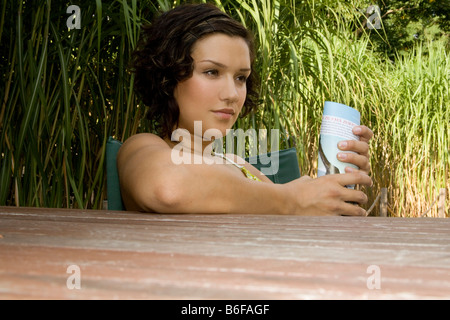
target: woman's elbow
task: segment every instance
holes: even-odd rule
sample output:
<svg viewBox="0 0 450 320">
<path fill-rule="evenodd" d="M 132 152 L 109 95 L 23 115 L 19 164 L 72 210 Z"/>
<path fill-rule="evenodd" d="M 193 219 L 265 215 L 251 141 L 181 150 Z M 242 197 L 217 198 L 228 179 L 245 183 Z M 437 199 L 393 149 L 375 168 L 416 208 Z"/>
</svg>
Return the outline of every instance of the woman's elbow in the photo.
<svg viewBox="0 0 450 320">
<path fill-rule="evenodd" d="M 158 181 L 158 179 L 152 179 L 150 187 L 147 183 L 147 186 L 143 185 L 135 193 L 134 200 L 141 210 L 146 212 L 167 213 L 176 213 L 181 212 L 181 207 L 183 203 L 181 188 L 177 181 L 169 179 L 163 179 L 162 181 Z"/>
</svg>

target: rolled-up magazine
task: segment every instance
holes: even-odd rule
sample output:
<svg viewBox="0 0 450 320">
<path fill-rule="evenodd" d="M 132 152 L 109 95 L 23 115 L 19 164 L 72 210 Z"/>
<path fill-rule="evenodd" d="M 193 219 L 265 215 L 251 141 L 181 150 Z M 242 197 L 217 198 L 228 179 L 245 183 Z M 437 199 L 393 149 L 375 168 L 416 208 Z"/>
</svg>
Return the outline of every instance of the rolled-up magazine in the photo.
<svg viewBox="0 0 450 320">
<path fill-rule="evenodd" d="M 357 110 L 346 105 L 334 102 L 326 101 L 324 107 L 320 132 L 319 144 L 318 169 L 318 177 L 329 174 L 345 173 L 345 167 L 349 166 L 358 169 L 360 169 L 353 164 L 341 162 L 337 158 L 337 153 L 342 152 L 342 151 L 338 149 L 338 143 L 343 140 L 359 140 L 359 137 L 353 134 L 352 131 L 353 127 L 360 124 L 360 114 Z M 348 186 L 346 187 L 354 188 L 354 186 Z"/>
</svg>

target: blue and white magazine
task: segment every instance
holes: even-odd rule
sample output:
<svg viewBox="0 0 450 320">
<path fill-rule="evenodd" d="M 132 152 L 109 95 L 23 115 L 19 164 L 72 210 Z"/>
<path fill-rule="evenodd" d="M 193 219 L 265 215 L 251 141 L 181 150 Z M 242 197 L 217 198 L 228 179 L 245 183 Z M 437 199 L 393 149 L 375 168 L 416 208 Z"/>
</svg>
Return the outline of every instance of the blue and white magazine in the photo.
<svg viewBox="0 0 450 320">
<path fill-rule="evenodd" d="M 324 107 L 320 132 L 319 145 L 318 170 L 318 177 L 329 174 L 345 173 L 345 167 L 350 166 L 358 169 L 357 167 L 351 164 L 342 162 L 337 159 L 337 153 L 342 152 L 337 146 L 339 141 L 346 140 L 358 140 L 360 138 L 352 133 L 352 128 L 355 126 L 360 125 L 360 114 L 357 110 L 346 105 L 334 102 L 326 101 Z"/>
</svg>

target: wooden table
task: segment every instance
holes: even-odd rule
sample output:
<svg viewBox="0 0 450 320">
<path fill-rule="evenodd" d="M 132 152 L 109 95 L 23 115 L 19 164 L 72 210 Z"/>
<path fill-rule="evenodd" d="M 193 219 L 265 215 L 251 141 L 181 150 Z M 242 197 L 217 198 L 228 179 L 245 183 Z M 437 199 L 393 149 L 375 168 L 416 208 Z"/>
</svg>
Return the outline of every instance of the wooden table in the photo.
<svg viewBox="0 0 450 320">
<path fill-rule="evenodd" d="M 105 211 L 0 207 L 0 299 L 264 299 L 450 299 L 450 220 L 433 218 L 319 217 L 228 215 L 166 215 Z"/>
</svg>

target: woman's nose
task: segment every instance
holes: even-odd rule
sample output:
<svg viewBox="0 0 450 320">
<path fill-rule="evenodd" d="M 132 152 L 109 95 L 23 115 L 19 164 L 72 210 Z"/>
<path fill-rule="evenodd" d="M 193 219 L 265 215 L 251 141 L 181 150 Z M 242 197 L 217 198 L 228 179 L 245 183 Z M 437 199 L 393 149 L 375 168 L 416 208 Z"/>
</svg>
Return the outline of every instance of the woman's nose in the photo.
<svg viewBox="0 0 450 320">
<path fill-rule="evenodd" d="M 237 85 L 232 77 L 226 77 L 222 86 L 220 95 L 220 99 L 225 101 L 234 102 L 238 100 L 239 99 L 239 95 Z"/>
</svg>

